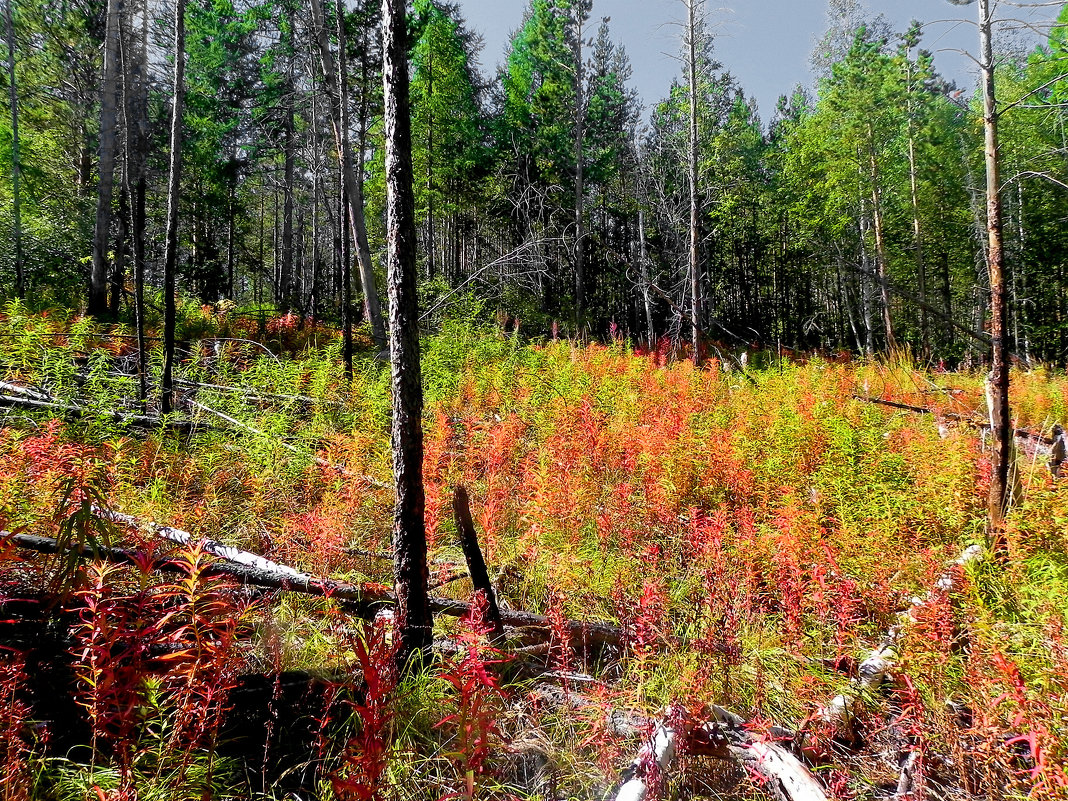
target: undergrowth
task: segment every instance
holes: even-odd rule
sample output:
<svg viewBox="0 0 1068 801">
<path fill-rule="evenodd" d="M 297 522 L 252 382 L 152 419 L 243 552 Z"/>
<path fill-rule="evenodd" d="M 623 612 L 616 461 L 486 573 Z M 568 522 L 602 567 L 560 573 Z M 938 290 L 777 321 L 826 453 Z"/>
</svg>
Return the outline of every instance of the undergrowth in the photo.
<svg viewBox="0 0 1068 801">
<path fill-rule="evenodd" d="M 12 305 L 0 319 L 2 379 L 83 409 L 75 420 L 9 406 L 0 433 L 0 528 L 88 546 L 119 545 L 144 555 L 132 568 L 3 550 L 4 605 L 14 610 L 35 588 L 48 587 L 52 605 L 41 619 L 66 619 L 67 684 L 44 686 L 26 674 L 35 649 L 13 621 L 0 624 L 0 760 L 1 798 L 307 798 L 602 798 L 639 745 L 636 733 L 670 703 L 698 711 L 722 704 L 765 730 L 773 724 L 808 733 L 804 753 L 835 797 L 875 798 L 893 792 L 901 755 L 920 752 L 923 778 L 933 792 L 994 798 L 1065 798 L 1068 700 L 1068 496 L 1051 479 L 1040 450 L 1020 451 L 1018 501 L 1010 516 L 1008 560 L 969 568 L 960 592 L 931 598 L 903 636 L 893 683 L 864 706 L 868 740 L 849 743 L 819 725 L 817 714 L 917 597 L 924 597 L 965 545 L 982 541 L 988 471 L 982 431 L 962 423 L 946 427 L 936 414 L 983 420 L 981 376 L 923 371 L 908 363 L 783 362 L 743 377 L 718 362 L 673 361 L 667 348 L 531 343 L 456 320 L 424 341 L 426 519 L 433 579 L 446 581 L 463 562 L 451 510 L 452 490 L 464 484 L 501 604 L 549 616 L 556 632 L 541 657 L 554 679 L 533 679 L 485 640 L 479 619 L 438 623 L 456 649 L 416 677 L 394 676 L 388 619 L 360 623 L 338 601 L 272 593 L 252 595 L 204 572 L 211 558 L 197 545 L 173 555 L 179 573 L 158 574 L 151 563 L 167 549 L 148 533 L 101 526 L 94 504 L 217 539 L 309 572 L 367 585 L 388 585 L 391 517 L 388 369 L 369 352 L 346 381 L 335 334 L 293 319 L 230 318 L 224 309 L 187 315 L 179 404 L 196 424 L 190 432 L 127 427 L 110 413 L 138 411 L 130 334 L 59 314 L 32 315 Z M 1044 432 L 1068 413 L 1068 380 L 1057 370 L 1014 372 L 1012 403 L 1018 426 Z M 567 618 L 621 626 L 622 648 L 599 653 L 575 647 L 565 632 Z M 82 711 L 75 741 L 35 707 L 43 692 L 69 692 Z M 682 776 L 679 794 L 760 794 L 746 779 L 690 780 Z M 443 582 L 436 595 L 470 599 L 469 579 Z M 873 404 L 858 397 L 926 408 L 929 415 Z"/>
</svg>

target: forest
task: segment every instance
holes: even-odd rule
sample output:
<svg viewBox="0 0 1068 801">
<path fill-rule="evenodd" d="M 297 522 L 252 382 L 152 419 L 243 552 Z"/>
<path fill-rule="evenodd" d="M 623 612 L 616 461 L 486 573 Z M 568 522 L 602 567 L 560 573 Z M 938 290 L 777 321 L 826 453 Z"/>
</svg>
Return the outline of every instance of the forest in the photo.
<svg viewBox="0 0 1068 801">
<path fill-rule="evenodd" d="M 525 0 L 500 6 L 515 22 L 503 54 L 488 53 L 460 3 L 432 0 L 2 0 L 4 108 L 0 128 L 0 801 L 340 801 L 762 799 L 781 801 L 1068 800 L 1068 466 L 1068 144 L 1068 4 L 1038 0 L 947 0 L 901 30 L 859 0 L 829 0 L 808 75 L 765 116 L 717 51 L 717 10 L 706 0 L 674 0 L 675 77 L 659 99 L 639 97 L 628 54 L 594 0 Z M 944 25 L 975 29 L 974 85 L 961 86 L 936 69 Z"/>
</svg>

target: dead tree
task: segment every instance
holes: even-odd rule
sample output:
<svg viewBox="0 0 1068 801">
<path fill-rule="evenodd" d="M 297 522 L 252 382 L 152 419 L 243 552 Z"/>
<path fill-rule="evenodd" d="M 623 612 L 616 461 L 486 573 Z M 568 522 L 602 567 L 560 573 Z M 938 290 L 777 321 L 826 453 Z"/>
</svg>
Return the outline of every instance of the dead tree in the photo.
<svg viewBox="0 0 1068 801">
<path fill-rule="evenodd" d="M 181 167 L 182 121 L 184 102 L 185 24 L 184 16 L 185 0 L 175 0 L 174 74 L 172 96 L 172 116 L 170 136 L 170 152 L 168 186 L 168 205 L 164 273 L 164 357 L 161 392 L 162 396 L 162 413 L 167 414 L 173 410 L 173 364 L 175 353 L 175 324 L 176 320 L 175 289 L 178 254 L 178 220 L 179 188 Z"/>
<path fill-rule="evenodd" d="M 15 259 L 15 294 L 20 299 L 25 296 L 25 285 L 22 256 L 22 237 L 20 203 L 20 182 L 21 172 L 18 118 L 18 98 L 15 71 L 15 45 L 12 0 L 7 0 L 5 7 L 7 46 L 8 50 L 8 69 L 12 132 L 12 176 Z"/>
<path fill-rule="evenodd" d="M 93 315 L 100 315 L 107 312 L 107 275 L 110 225 L 117 146 L 117 94 L 119 71 L 119 24 L 120 0 L 107 0 L 104 53 L 103 82 L 100 117 L 98 190 L 88 304 L 88 312 Z"/>
<path fill-rule="evenodd" d="M 1004 520 L 1010 500 L 1010 468 L 1014 443 L 1009 407 L 1009 366 L 1007 296 L 1002 235 L 1003 224 L 998 136 L 998 128 L 1001 112 L 998 108 L 995 87 L 995 59 L 993 49 L 994 6 L 989 0 L 978 0 L 978 25 L 980 40 L 979 64 L 981 72 L 983 96 L 984 149 L 986 169 L 986 214 L 987 258 L 990 286 L 990 337 L 992 341 L 992 368 L 988 381 L 993 447 L 993 468 L 988 499 L 988 543 L 998 549 L 1004 547 Z M 949 0 L 955 5 L 969 5 L 975 0 Z"/>
<path fill-rule="evenodd" d="M 345 61 L 341 61 L 342 73 L 339 77 L 329 46 L 329 39 L 320 0 L 311 0 L 312 20 L 331 109 L 331 118 L 342 175 L 349 222 L 356 251 L 361 282 L 363 290 L 365 315 L 371 323 L 373 336 L 379 347 L 385 347 L 385 334 L 374 276 L 363 207 L 363 194 L 361 185 L 357 178 L 348 124 L 347 106 L 341 87 L 346 84 Z M 344 41 L 339 48 L 344 55 Z"/>
<path fill-rule="evenodd" d="M 392 446 L 395 489 L 393 544 L 395 589 L 398 601 L 399 652 L 402 668 L 416 652 L 428 650 L 432 643 L 432 617 L 428 596 L 427 547 L 424 520 L 422 400 L 416 284 L 416 236 L 407 57 L 407 20 L 405 0 L 383 0 L 383 60 L 387 234 L 387 263 L 393 402 Z"/>
<path fill-rule="evenodd" d="M 698 110 L 698 36 L 702 20 L 698 7 L 705 0 L 684 0 L 687 11 L 686 31 L 685 36 L 688 80 L 689 108 L 689 137 L 687 151 L 690 216 L 689 235 L 689 267 L 691 288 L 691 324 L 694 363 L 700 363 L 700 332 L 701 304 L 699 252 L 700 235 L 699 228 L 700 214 L 698 188 L 699 137 Z"/>
</svg>

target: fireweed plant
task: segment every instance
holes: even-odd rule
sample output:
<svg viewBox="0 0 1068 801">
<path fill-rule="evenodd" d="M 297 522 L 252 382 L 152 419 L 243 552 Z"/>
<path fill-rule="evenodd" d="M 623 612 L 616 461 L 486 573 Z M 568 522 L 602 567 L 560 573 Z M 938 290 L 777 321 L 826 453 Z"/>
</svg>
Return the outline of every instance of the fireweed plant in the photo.
<svg viewBox="0 0 1068 801">
<path fill-rule="evenodd" d="M 77 415 L 13 405 L 0 412 L 0 529 L 90 545 L 108 543 L 143 555 L 128 566 L 29 555 L 7 543 L 0 551 L 0 772 L 33 780 L 2 786 L 7 798 L 195 798 L 212 797 L 424 798 L 603 797 L 639 746 L 638 736 L 669 704 L 701 714 L 716 703 L 745 717 L 762 737 L 774 724 L 799 732 L 794 742 L 835 797 L 872 798 L 895 791 L 902 761 L 912 758 L 918 788 L 996 798 L 1068 798 L 1068 495 L 1051 480 L 1038 440 L 1020 443 L 1006 559 L 961 569 L 952 592 L 928 593 L 967 544 L 982 541 L 988 469 L 982 375 L 919 367 L 903 354 L 884 362 L 774 361 L 744 378 L 713 358 L 699 368 L 672 348 L 532 343 L 453 319 L 424 341 L 426 519 L 432 575 L 444 581 L 463 561 L 449 507 L 455 486 L 465 485 L 500 604 L 549 616 L 551 632 L 534 658 L 555 677 L 545 683 L 511 656 L 515 640 L 488 647 L 476 621 L 439 621 L 445 656 L 415 677 L 394 677 L 389 622 L 360 623 L 338 601 L 272 593 L 253 597 L 204 573 L 214 558 L 197 546 L 181 551 L 142 530 L 97 527 L 96 505 L 240 546 L 309 572 L 382 588 L 390 586 L 389 375 L 367 342 L 350 383 L 344 376 L 337 333 L 308 320 L 183 306 L 178 417 L 193 427 L 131 427 L 112 413 L 137 413 L 134 346 L 129 329 L 11 305 L 0 316 L 0 379 L 80 410 Z M 243 674 L 311 674 L 335 701 L 298 710 L 313 731 L 298 790 L 268 783 L 262 754 L 238 764 L 226 739 L 227 720 L 244 714 L 234 692 Z M 66 626 L 70 681 L 44 691 L 69 694 L 80 706 L 85 742 L 60 754 L 34 704 L 42 691 L 25 672 L 36 644 L 5 634 L 28 588 L 50 587 L 51 616 Z M 837 731 L 818 715 L 916 599 L 927 600 L 901 630 L 892 681 L 863 701 L 853 733 Z M 1068 418 L 1068 377 L 1044 368 L 1013 373 L 1015 425 L 1042 434 Z M 597 652 L 570 639 L 565 622 L 577 618 L 619 626 L 621 647 Z M 676 774 L 664 791 L 761 793 L 756 785 L 688 783 Z M 436 594 L 470 601 L 472 585 L 465 579 L 444 582 Z M 178 561 L 181 572 L 163 575 L 152 568 L 159 557 Z M 152 351 L 149 382 L 154 388 L 162 354 Z"/>
</svg>

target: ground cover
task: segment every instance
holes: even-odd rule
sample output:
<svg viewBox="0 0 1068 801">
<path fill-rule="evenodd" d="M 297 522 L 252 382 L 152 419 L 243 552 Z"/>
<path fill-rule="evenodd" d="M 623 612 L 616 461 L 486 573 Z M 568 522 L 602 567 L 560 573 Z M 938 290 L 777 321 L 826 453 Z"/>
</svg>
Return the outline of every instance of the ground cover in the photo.
<svg viewBox="0 0 1068 801">
<path fill-rule="evenodd" d="M 419 677 L 400 680 L 389 669 L 388 617 L 362 619 L 341 600 L 238 588 L 205 570 L 215 560 L 199 546 L 176 550 L 142 530 L 102 522 L 93 505 L 188 530 L 310 573 L 379 589 L 389 583 L 388 373 L 369 353 L 346 381 L 333 333 L 290 319 L 237 318 L 207 310 L 186 315 L 183 397 L 193 428 L 130 427 L 111 413 L 139 414 L 128 333 L 57 314 L 32 315 L 15 306 L 0 319 L 2 380 L 81 410 L 56 421 L 50 411 L 9 404 L 0 429 L 0 529 L 73 543 L 105 543 L 147 555 L 132 568 L 4 548 L 0 731 L 4 798 L 312 798 L 604 798 L 667 706 L 701 717 L 717 704 L 741 715 L 759 738 L 791 733 L 789 742 L 832 797 L 1066 797 L 1068 694 L 1068 497 L 1050 476 L 1039 440 L 1022 439 L 1006 557 L 952 568 L 956 581 L 938 588 L 947 567 L 971 543 L 983 543 L 987 470 L 982 376 L 917 368 L 911 361 L 776 360 L 746 376 L 714 359 L 700 368 L 662 348 L 534 343 L 455 321 L 424 342 L 427 527 L 438 597 L 471 600 L 451 508 L 453 488 L 465 485 L 498 598 L 506 608 L 540 613 L 554 622 L 544 645 L 526 650 L 520 636 L 492 648 L 473 619 L 439 618 L 442 659 Z M 1068 417 L 1068 380 L 1060 370 L 1014 372 L 1012 406 L 1019 428 L 1041 434 Z M 691 752 L 654 791 L 676 797 L 757 796 L 771 790 L 745 774 Z M 896 662 L 887 681 L 863 697 L 849 726 L 831 725 L 822 713 L 915 599 L 923 598 L 895 643 Z M 620 627 L 619 648 L 587 649 L 566 635 L 566 620 L 596 621 Z M 172 554 L 182 565 L 170 576 L 154 572 L 149 556 Z"/>
</svg>

